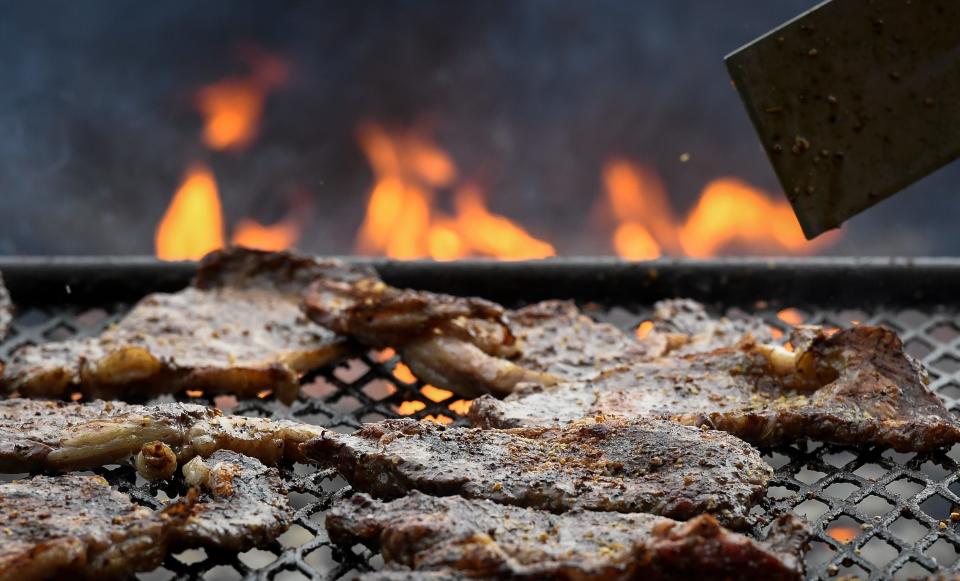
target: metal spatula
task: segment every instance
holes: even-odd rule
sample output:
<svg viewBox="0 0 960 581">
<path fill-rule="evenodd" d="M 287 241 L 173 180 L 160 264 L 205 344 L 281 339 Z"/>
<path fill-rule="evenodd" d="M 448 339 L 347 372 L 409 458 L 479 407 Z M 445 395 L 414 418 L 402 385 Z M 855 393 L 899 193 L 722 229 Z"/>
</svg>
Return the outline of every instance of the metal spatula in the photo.
<svg viewBox="0 0 960 581">
<path fill-rule="evenodd" d="M 812 238 L 895 193 L 960 156 L 960 0 L 829 0 L 726 57 L 727 66 L 806 236 Z"/>
</svg>

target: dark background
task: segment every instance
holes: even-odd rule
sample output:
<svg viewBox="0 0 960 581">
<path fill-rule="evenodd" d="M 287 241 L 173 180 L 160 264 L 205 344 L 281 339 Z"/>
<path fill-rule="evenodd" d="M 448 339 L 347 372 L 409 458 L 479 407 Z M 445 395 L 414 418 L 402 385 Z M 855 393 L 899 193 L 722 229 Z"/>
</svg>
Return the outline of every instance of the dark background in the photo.
<svg viewBox="0 0 960 581">
<path fill-rule="evenodd" d="M 398 128 L 416 127 L 435 138 L 457 163 L 462 175 L 484 186 L 492 210 L 518 220 L 566 254 L 609 253 L 604 239 L 579 235 L 601 189 L 599 174 L 605 160 L 618 154 L 657 168 L 679 213 L 686 212 L 708 180 L 734 175 L 769 191 L 780 191 L 723 66 L 722 56 L 814 4 L 809 0 L 571 0 L 299 2 L 295 1 L 27 2 L 0 1 L 0 254 L 152 254 L 154 228 L 191 161 L 207 161 L 216 172 L 229 224 L 246 215 L 268 223 L 282 218 L 297 191 L 313 199 L 309 226 L 298 246 L 317 253 L 350 254 L 373 176 L 355 140 L 356 126 L 366 120 Z M 955 164 L 851 222 L 841 241 L 825 253 L 864 255 L 960 255 L 960 239 L 953 224 L 960 218 L 960 199 L 955 195 L 960 167 Z M 245 70 L 240 48 L 251 44 L 283 57 L 291 67 L 290 83 L 269 96 L 259 141 L 240 153 L 209 153 L 200 142 L 201 119 L 192 104 L 199 87 Z"/>
</svg>

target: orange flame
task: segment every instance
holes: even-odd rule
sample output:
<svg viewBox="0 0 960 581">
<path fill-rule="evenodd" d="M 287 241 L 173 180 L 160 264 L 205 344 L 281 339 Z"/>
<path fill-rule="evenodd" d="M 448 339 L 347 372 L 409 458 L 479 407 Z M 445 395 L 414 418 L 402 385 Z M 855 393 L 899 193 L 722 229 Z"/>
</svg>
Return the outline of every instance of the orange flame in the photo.
<svg viewBox="0 0 960 581">
<path fill-rule="evenodd" d="M 188 170 L 184 181 L 175 194 L 171 203 L 159 224 L 155 234 L 156 255 L 163 260 L 184 260 L 197 259 L 209 252 L 222 247 L 224 243 L 222 210 L 214 177 L 208 166 L 196 165 Z"/>
<path fill-rule="evenodd" d="M 605 200 L 610 214 L 616 222 L 611 243 L 616 253 L 623 258 L 638 260 L 657 258 L 663 254 L 683 254 L 694 257 L 709 257 L 731 248 L 745 249 L 754 254 L 770 252 L 807 253 L 836 240 L 840 233 L 830 233 L 813 242 L 806 241 L 788 202 L 775 200 L 768 194 L 735 178 L 721 178 L 708 183 L 695 206 L 683 222 L 675 219 L 663 186 L 656 174 L 627 160 L 614 159 L 605 166 L 602 177 L 607 196 Z"/>
<path fill-rule="evenodd" d="M 792 210 L 787 202 L 773 201 L 769 195 L 739 180 L 728 178 L 720 178 L 707 185 L 698 203 L 688 217 L 680 233 L 681 242 L 686 253 L 694 257 L 715 256 L 721 248 L 732 243 L 741 243 L 761 252 L 772 251 L 809 252 L 815 247 L 816 243 L 807 242 Z"/>
<path fill-rule="evenodd" d="M 455 215 L 447 216 L 432 208 L 437 189 L 453 186 L 458 178 L 457 168 L 449 156 L 436 146 L 416 135 L 392 135 L 375 125 L 363 125 L 358 133 L 358 138 L 376 176 L 376 181 L 369 196 L 365 218 L 358 235 L 357 250 L 365 254 L 380 254 L 399 259 L 429 257 L 439 260 L 449 260 L 470 256 L 489 256 L 504 259 L 540 258 L 555 255 L 551 245 L 532 236 L 512 221 L 488 211 L 480 189 L 471 185 L 460 186 L 454 197 Z"/>
<path fill-rule="evenodd" d="M 284 83 L 288 75 L 287 65 L 278 58 L 263 53 L 251 57 L 252 73 L 245 77 L 230 77 L 203 87 L 196 94 L 195 105 L 204 118 L 203 141 L 212 150 L 240 150 L 250 145 L 257 135 L 268 92 Z"/>
<path fill-rule="evenodd" d="M 292 219 L 288 219 L 271 225 L 262 225 L 254 220 L 246 218 L 239 221 L 235 226 L 230 242 L 235 245 L 270 251 L 276 251 L 286 249 L 292 246 L 299 238 L 301 229 L 299 223 Z"/>
<path fill-rule="evenodd" d="M 216 180 L 208 166 L 196 165 L 189 169 L 182 184 L 176 192 L 155 232 L 155 248 L 157 257 L 164 260 L 194 260 L 224 246 L 224 220 Z M 301 230 L 300 223 L 292 217 L 276 224 L 265 226 L 251 219 L 244 219 L 237 223 L 231 238 L 233 244 L 266 250 L 280 250 L 291 247 L 299 237 Z"/>
</svg>

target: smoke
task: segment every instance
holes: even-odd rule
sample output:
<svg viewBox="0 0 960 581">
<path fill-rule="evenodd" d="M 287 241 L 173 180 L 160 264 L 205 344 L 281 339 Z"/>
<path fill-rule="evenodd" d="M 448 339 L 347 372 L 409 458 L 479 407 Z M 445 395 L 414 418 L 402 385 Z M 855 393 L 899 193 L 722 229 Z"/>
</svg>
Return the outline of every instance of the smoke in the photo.
<svg viewBox="0 0 960 581">
<path fill-rule="evenodd" d="M 170 0 L 156 3 L 97 2 L 10 2 L 0 4 L 0 254 L 86 254 L 151 253 L 154 228 L 191 161 L 208 161 L 217 175 L 229 223 L 249 215 L 267 224 L 283 217 L 291 200 L 308 191 L 313 213 L 301 248 L 320 253 L 350 253 L 372 175 L 356 143 L 354 130 L 365 119 L 396 127 L 420 127 L 449 151 L 466 177 L 483 187 L 493 210 L 520 220 L 536 235 L 552 240 L 563 254 L 598 250 L 577 236 L 599 192 L 602 163 L 617 155 L 657 168 L 676 208 L 686 210 L 710 179 L 729 174 L 774 192 L 779 188 L 721 62 L 723 55 L 814 4 L 813 0 L 652 0 L 643 2 L 559 0 L 452 2 L 441 0 L 375 2 L 205 1 Z M 875 254 L 960 253 L 960 240 L 951 232 L 960 201 L 951 191 L 960 173 L 954 166 L 855 220 L 834 253 Z M 258 142 L 243 152 L 210 153 L 200 144 L 201 120 L 192 107 L 198 87 L 244 71 L 242 48 L 253 44 L 285 58 L 292 69 L 290 83 L 269 96 Z"/>
</svg>

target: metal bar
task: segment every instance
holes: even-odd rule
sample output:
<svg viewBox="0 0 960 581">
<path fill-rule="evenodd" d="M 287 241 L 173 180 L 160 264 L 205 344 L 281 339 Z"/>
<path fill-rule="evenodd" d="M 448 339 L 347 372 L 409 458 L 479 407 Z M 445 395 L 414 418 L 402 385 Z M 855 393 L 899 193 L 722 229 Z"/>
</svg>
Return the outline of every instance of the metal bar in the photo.
<svg viewBox="0 0 960 581">
<path fill-rule="evenodd" d="M 399 286 L 462 294 L 478 295 L 508 303 L 562 297 L 582 300 L 605 299 L 633 303 L 646 303 L 679 293 L 703 301 L 748 306 L 758 301 L 846 306 L 952 303 L 960 293 L 960 259 L 782 258 L 749 258 L 702 260 L 669 259 L 644 262 L 631 262 L 606 258 L 577 258 L 524 262 L 469 260 L 448 263 L 349 258 L 375 266 L 387 282 Z M 17 303 L 76 303 L 133 300 L 149 292 L 177 290 L 189 282 L 195 268 L 194 262 L 169 263 L 146 257 L 56 257 L 52 258 L 0 257 L 0 269 Z"/>
</svg>

